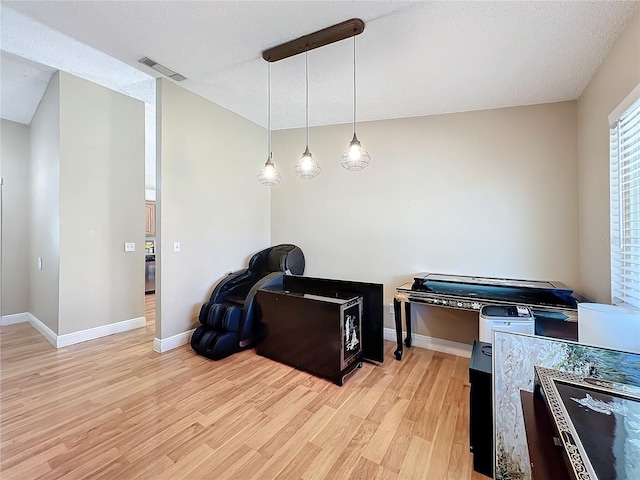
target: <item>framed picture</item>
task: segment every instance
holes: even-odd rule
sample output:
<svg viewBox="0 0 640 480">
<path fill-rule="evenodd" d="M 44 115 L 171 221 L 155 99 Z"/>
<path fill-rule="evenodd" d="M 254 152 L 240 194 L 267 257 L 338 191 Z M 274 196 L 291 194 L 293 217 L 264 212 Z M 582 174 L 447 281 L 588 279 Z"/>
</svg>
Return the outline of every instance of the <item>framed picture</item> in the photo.
<svg viewBox="0 0 640 480">
<path fill-rule="evenodd" d="M 573 478 L 582 480 L 625 479 L 640 479 L 640 388 L 634 386 L 547 368 L 536 365 L 534 394 L 542 397 L 546 405 L 557 435 L 556 443 L 560 443 L 563 449 L 563 455 L 569 471 Z"/>
</svg>

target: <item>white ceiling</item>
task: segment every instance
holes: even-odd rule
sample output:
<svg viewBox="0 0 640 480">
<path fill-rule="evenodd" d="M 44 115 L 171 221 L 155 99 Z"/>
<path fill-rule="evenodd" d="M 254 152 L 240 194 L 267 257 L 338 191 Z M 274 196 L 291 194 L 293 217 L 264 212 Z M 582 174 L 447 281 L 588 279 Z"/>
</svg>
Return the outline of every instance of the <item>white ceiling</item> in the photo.
<svg viewBox="0 0 640 480">
<path fill-rule="evenodd" d="M 29 124 L 55 70 L 54 68 L 38 64 L 3 51 L 0 54 L 0 79 L 2 103 L 0 107 L 2 118 L 24 124 Z"/>
<path fill-rule="evenodd" d="M 58 69 L 62 69 L 128 93 L 151 103 L 148 75 L 160 75 L 137 62 L 144 55 L 188 77 L 180 85 L 259 124 L 267 125 L 267 63 L 260 57 L 263 50 L 356 16 L 366 22 L 365 32 L 357 38 L 358 121 L 375 120 L 571 100 L 577 99 L 639 3 L 628 1 L 439 2 L 367 1 L 155 1 L 2 1 L 2 51 Z M 352 42 L 347 40 L 309 52 L 309 120 L 311 125 L 352 122 Z M 272 64 L 272 126 L 277 129 L 305 126 L 304 56 L 300 55 Z M 3 73 L 21 64 L 2 54 L 2 115 L 5 119 L 21 102 L 5 103 L 5 82 L 19 77 Z M 28 111 L 14 118 L 30 117 Z M 41 76 L 35 82 L 41 88 Z"/>
</svg>

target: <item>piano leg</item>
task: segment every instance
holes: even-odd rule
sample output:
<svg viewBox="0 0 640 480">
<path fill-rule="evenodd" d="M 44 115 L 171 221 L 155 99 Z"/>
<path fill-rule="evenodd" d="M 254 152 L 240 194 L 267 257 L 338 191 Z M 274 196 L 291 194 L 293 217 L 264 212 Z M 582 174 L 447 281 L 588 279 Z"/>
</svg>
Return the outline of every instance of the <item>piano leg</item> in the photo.
<svg viewBox="0 0 640 480">
<path fill-rule="evenodd" d="M 397 348 L 394 353 L 396 360 L 401 360 L 403 352 L 402 335 L 402 323 L 401 318 L 402 314 L 401 309 L 401 303 L 398 299 L 394 298 L 393 302 L 394 306 L 394 316 L 396 332 Z"/>
<path fill-rule="evenodd" d="M 406 347 L 410 348 L 411 346 L 412 339 L 411 338 L 412 333 L 411 332 L 411 306 L 410 302 L 405 302 L 405 313 L 406 331 L 407 335 L 405 341 L 405 343 Z"/>
</svg>

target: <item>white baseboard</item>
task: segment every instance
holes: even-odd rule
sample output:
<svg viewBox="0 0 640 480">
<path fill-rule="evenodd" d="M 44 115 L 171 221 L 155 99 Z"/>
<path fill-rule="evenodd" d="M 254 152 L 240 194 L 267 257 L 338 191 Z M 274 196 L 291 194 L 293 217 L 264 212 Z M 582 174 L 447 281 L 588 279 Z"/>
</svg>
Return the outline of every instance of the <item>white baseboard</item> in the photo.
<svg viewBox="0 0 640 480">
<path fill-rule="evenodd" d="M 193 332 L 196 329 L 192 329 L 182 333 L 163 339 L 154 338 L 154 352 L 162 353 L 188 343 L 189 343 Z"/>
<path fill-rule="evenodd" d="M 29 314 L 26 312 L 22 312 L 24 313 L 19 313 L 1 316 L 0 321 L 0 326 L 10 325 L 24 322 L 28 322 L 29 318 Z"/>
<path fill-rule="evenodd" d="M 50 342 L 53 346 L 57 348 L 57 335 L 45 324 L 33 315 L 30 313 L 28 313 L 28 321 L 30 325 L 34 328 Z"/>
<path fill-rule="evenodd" d="M 470 358 L 472 349 L 472 345 L 465 344 L 448 340 L 416 334 L 412 334 L 412 347 L 416 347 L 438 351 L 444 353 L 451 354 L 463 357 Z M 396 331 L 391 328 L 384 328 L 384 339 L 396 342 Z M 406 336 L 406 332 L 403 330 L 402 335 L 403 341 Z M 404 346 L 405 350 L 408 347 Z"/>
<path fill-rule="evenodd" d="M 140 317 L 89 329 L 62 335 L 58 335 L 40 320 L 30 313 L 26 313 L 27 321 L 55 347 L 60 348 L 90 340 L 146 326 L 146 321 L 145 317 Z"/>
<path fill-rule="evenodd" d="M 98 338 L 139 328 L 146 326 L 146 318 L 143 316 L 115 323 L 105 325 L 67 334 L 59 335 L 57 338 L 57 348 L 63 347 Z"/>
</svg>

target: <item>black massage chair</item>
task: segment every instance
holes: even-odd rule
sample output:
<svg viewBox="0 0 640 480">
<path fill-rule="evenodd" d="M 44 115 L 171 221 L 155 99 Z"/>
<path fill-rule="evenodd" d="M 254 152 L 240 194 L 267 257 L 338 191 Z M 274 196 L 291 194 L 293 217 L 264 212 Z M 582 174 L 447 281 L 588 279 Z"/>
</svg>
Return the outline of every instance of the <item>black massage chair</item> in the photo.
<svg viewBox="0 0 640 480">
<path fill-rule="evenodd" d="M 196 328 L 191 337 L 191 346 L 199 354 L 214 360 L 219 360 L 241 350 L 253 347 L 264 335 L 259 307 L 255 301 L 255 295 L 258 289 L 270 286 L 282 286 L 284 274 L 303 275 L 305 266 L 304 254 L 299 247 L 289 244 L 282 244 L 259 251 L 250 259 L 248 268 L 229 274 L 215 287 L 209 301 L 201 307 L 199 318 L 201 325 Z"/>
</svg>

